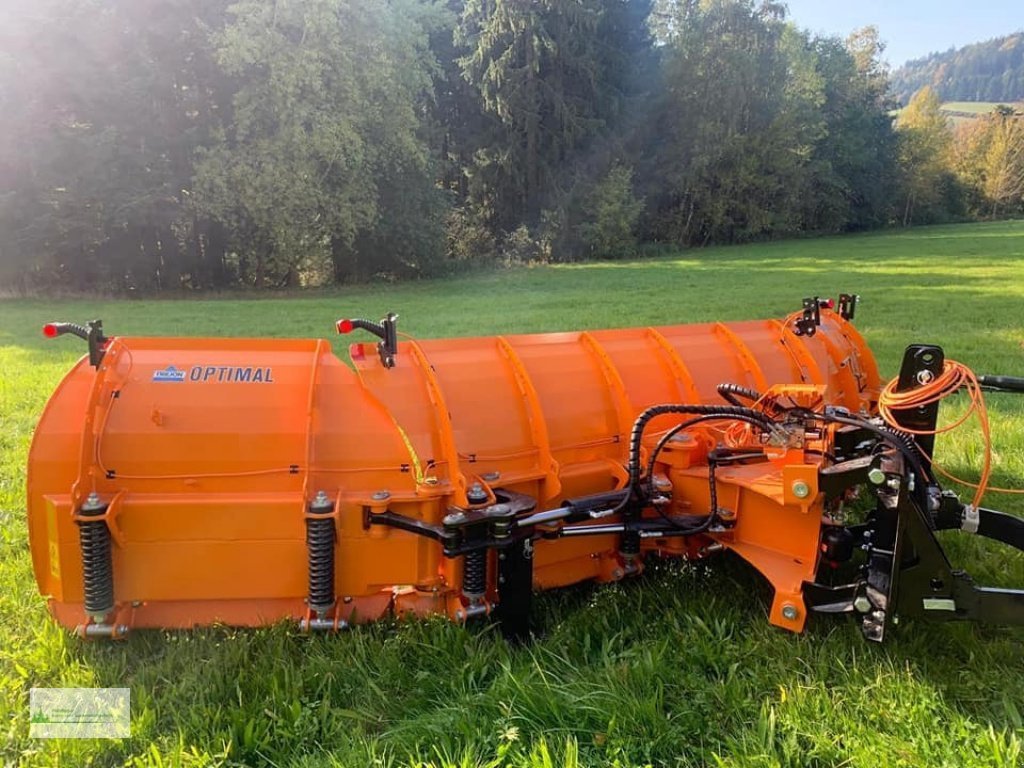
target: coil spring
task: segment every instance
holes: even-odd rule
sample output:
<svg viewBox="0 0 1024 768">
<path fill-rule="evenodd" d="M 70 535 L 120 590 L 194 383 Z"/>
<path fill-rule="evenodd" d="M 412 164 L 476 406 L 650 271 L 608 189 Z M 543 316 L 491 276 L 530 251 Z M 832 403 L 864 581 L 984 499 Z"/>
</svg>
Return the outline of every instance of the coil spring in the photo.
<svg viewBox="0 0 1024 768">
<path fill-rule="evenodd" d="M 486 550 L 482 549 L 467 553 L 464 557 L 463 588 L 463 594 L 469 598 L 482 598 L 486 592 L 487 554 Z"/>
<path fill-rule="evenodd" d="M 335 530 L 333 519 L 312 519 L 307 519 L 307 537 L 309 568 L 309 596 L 308 600 L 310 609 L 317 612 L 327 612 L 335 603 L 334 585 L 335 566 L 334 553 Z"/>
<path fill-rule="evenodd" d="M 79 522 L 80 542 L 83 568 L 84 602 L 85 612 L 91 615 L 103 615 L 112 610 L 114 603 L 113 573 L 110 530 L 104 520 Z"/>
<path fill-rule="evenodd" d="M 628 557 L 632 557 L 638 555 L 640 551 L 640 545 L 641 541 L 639 532 L 635 530 L 627 530 L 622 533 L 620 539 L 619 550 L 622 555 Z"/>
</svg>

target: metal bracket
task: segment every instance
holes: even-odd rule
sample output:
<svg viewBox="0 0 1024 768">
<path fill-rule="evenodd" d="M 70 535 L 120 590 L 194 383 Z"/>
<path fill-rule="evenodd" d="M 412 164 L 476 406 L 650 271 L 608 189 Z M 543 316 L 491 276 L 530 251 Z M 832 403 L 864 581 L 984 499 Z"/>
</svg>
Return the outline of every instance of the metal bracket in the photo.
<svg viewBox="0 0 1024 768">
<path fill-rule="evenodd" d="M 495 615 L 506 638 L 515 641 L 528 639 L 530 632 L 530 620 L 533 591 L 533 566 L 534 546 L 531 538 L 525 538 L 498 553 L 498 604 Z"/>
<path fill-rule="evenodd" d="M 796 320 L 794 332 L 795 336 L 802 336 L 813 337 L 821 323 L 820 311 L 821 305 L 820 297 L 816 297 L 803 299 L 802 308 L 803 310 L 802 317 Z"/>
<path fill-rule="evenodd" d="M 102 321 L 98 319 L 88 323 L 89 331 L 87 339 L 88 344 L 90 365 L 97 369 L 102 361 L 105 354 L 108 340 L 103 333 Z"/>
<path fill-rule="evenodd" d="M 906 348 L 898 379 L 896 392 L 905 392 L 929 383 L 943 372 L 945 357 L 942 347 L 925 344 L 914 344 Z M 915 432 L 926 432 L 934 430 L 937 422 L 939 403 L 935 403 L 910 409 L 893 410 L 893 415 L 899 425 Z M 935 439 L 934 435 L 922 435 L 915 434 L 914 438 L 925 455 L 922 458 L 925 468 L 930 471 Z"/>
<path fill-rule="evenodd" d="M 838 498 L 848 489 L 866 483 L 869 478 L 869 473 L 875 462 L 874 456 L 867 455 L 851 459 L 822 468 L 819 472 L 818 486 L 829 501 Z"/>
<path fill-rule="evenodd" d="M 509 547 L 514 541 L 532 536 L 532 531 L 518 528 L 515 523 L 518 515 L 531 512 L 536 508 L 536 500 L 530 496 L 500 489 L 494 489 L 495 504 L 469 508 L 451 507 L 442 522 L 444 533 L 444 555 L 452 557 L 481 549 Z"/>
<path fill-rule="evenodd" d="M 66 322 L 53 322 L 43 325 L 43 334 L 48 338 L 54 338 L 67 334 L 72 334 L 86 341 L 88 345 L 89 362 L 92 367 L 98 368 L 103 360 L 110 340 L 104 335 L 101 320 L 96 320 L 87 322 L 87 327 L 76 323 Z"/>
<path fill-rule="evenodd" d="M 844 320 L 850 321 L 854 319 L 856 307 L 860 300 L 859 295 L 853 294 L 839 293 L 837 312 Z"/>
<path fill-rule="evenodd" d="M 360 318 L 339 320 L 336 324 L 336 328 L 339 334 L 347 334 L 358 328 L 369 332 L 380 339 L 377 345 L 377 349 L 382 365 L 386 368 L 394 368 L 397 351 L 397 325 L 398 315 L 390 311 L 379 323 Z"/>
</svg>

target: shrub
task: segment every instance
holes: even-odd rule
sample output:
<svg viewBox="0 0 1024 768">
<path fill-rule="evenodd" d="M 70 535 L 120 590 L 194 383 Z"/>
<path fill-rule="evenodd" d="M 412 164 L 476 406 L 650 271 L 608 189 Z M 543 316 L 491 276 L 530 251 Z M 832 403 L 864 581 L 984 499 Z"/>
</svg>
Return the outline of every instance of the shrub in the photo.
<svg viewBox="0 0 1024 768">
<path fill-rule="evenodd" d="M 623 258 L 635 255 L 637 246 L 636 227 L 645 203 L 633 193 L 633 169 L 616 163 L 594 188 L 583 206 L 584 220 L 577 228 L 579 236 L 586 248 L 588 257 Z"/>
</svg>

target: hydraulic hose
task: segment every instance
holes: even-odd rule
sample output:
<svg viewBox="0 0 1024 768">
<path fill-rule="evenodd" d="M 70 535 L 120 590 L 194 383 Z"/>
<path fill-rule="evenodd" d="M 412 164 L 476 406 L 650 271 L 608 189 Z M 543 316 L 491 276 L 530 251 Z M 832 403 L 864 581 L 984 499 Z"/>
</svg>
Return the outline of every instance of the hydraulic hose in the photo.
<svg viewBox="0 0 1024 768">
<path fill-rule="evenodd" d="M 641 413 L 635 421 L 630 435 L 629 456 L 627 469 L 631 487 L 637 488 L 640 480 L 640 449 L 643 432 L 650 421 L 659 416 L 671 414 L 682 414 L 704 416 L 715 416 L 721 418 L 739 418 L 739 420 L 749 420 L 766 429 L 770 429 L 770 423 L 762 413 L 751 408 L 738 406 L 667 404 L 650 407 Z"/>
<path fill-rule="evenodd" d="M 720 420 L 742 421 L 755 426 L 764 427 L 764 421 L 742 416 L 729 416 L 705 415 L 682 423 L 668 431 L 659 441 L 651 453 L 646 466 L 647 487 L 648 495 L 653 498 L 655 492 L 653 481 L 653 470 L 658 456 L 670 440 L 681 432 L 699 423 Z"/>
<path fill-rule="evenodd" d="M 732 405 L 739 407 L 744 407 L 744 404 L 736 397 L 738 396 L 746 399 L 753 403 L 761 399 L 762 394 L 753 389 L 749 388 L 733 383 L 719 383 L 716 388 L 720 396 Z"/>
</svg>

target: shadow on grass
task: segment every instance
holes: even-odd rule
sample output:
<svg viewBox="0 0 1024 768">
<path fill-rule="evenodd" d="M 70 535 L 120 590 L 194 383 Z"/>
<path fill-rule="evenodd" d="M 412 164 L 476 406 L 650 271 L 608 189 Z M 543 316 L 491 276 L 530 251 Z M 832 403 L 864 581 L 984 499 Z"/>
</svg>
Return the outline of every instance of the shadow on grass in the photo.
<svg viewBox="0 0 1024 768">
<path fill-rule="evenodd" d="M 1022 728 L 1014 703 L 1024 701 L 1024 681 L 1017 673 L 1023 636 L 1020 631 L 908 621 L 894 630 L 883 647 L 862 640 L 852 620 L 817 616 L 802 637 L 773 628 L 765 622 L 771 594 L 764 581 L 737 558 L 724 558 L 709 565 L 662 564 L 640 579 L 618 585 L 578 587 L 542 595 L 538 601 L 539 638 L 526 646 L 510 647 L 488 626 L 465 629 L 435 619 L 358 628 L 338 637 L 301 637 L 283 627 L 254 631 L 212 629 L 186 633 L 141 633 L 122 644 L 70 645 L 71 655 L 94 670 L 97 685 L 131 685 L 136 732 L 131 741 L 111 749 L 110 755 L 138 754 L 145 744 L 231 745 L 231 758 L 247 763 L 293 762 L 298 754 L 330 755 L 343 764 L 365 764 L 385 754 L 406 762 L 416 755 L 471 753 L 477 765 L 494 757 L 500 747 L 522 750 L 541 739 L 574 739 L 587 763 L 706 764 L 717 754 L 785 756 L 801 765 L 809 750 L 824 750 L 825 765 L 864 753 L 884 756 L 895 743 L 923 764 L 934 764 L 943 748 L 954 763 L 967 764 L 981 743 L 935 740 L 936 727 L 980 737 L 990 727 L 1010 735 Z M 518 745 L 501 741 L 514 728 Z M 862 755 L 853 765 L 874 765 Z M 766 718 L 776 724 L 765 734 Z"/>
</svg>

